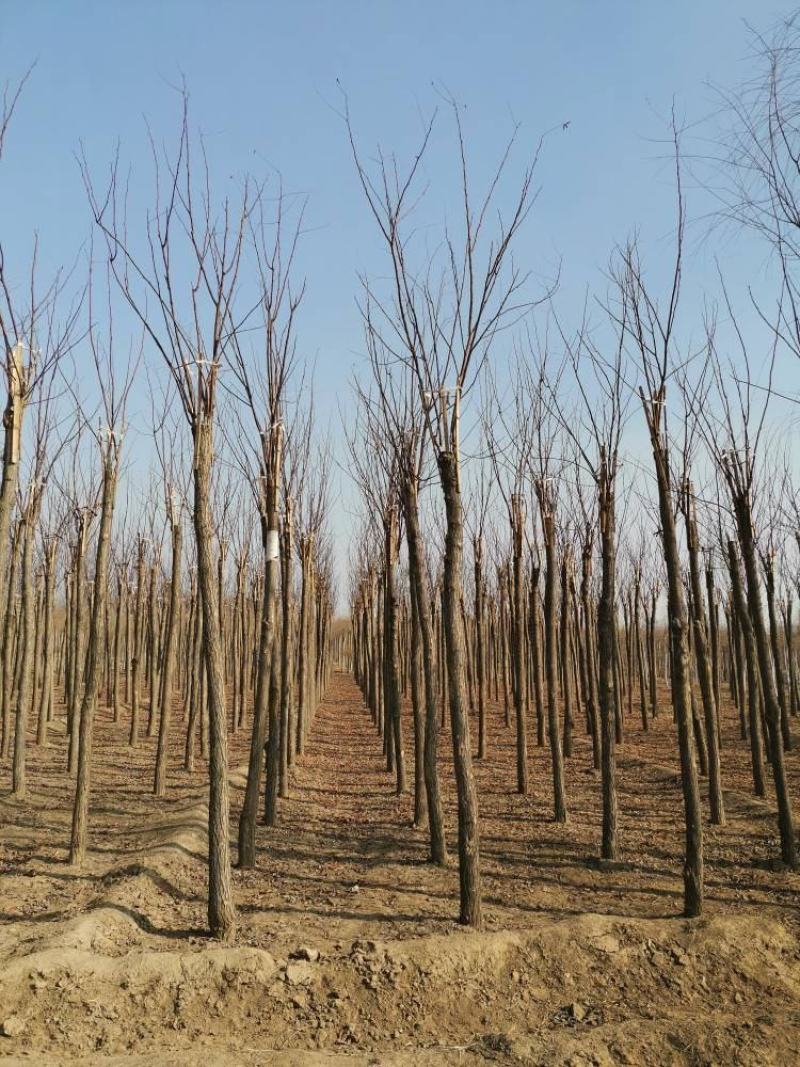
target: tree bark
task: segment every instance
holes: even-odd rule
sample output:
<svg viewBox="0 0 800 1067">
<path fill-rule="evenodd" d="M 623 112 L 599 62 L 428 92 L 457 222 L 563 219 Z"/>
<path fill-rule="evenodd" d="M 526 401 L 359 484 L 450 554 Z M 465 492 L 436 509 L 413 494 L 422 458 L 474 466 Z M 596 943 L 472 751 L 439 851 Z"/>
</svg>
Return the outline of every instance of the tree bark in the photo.
<svg viewBox="0 0 800 1067">
<path fill-rule="evenodd" d="M 695 514 L 692 486 L 686 485 L 684 501 L 689 569 L 695 658 L 705 719 L 708 769 L 709 775 L 709 799 L 712 824 L 721 825 L 725 822 L 718 737 L 717 712 L 712 669 L 713 665 L 709 657 L 699 553 L 700 549 Z"/>
<path fill-rule="evenodd" d="M 131 717 L 129 743 L 132 747 L 138 746 L 140 725 L 140 680 L 142 664 L 143 610 L 145 566 L 145 551 L 144 540 L 140 537 L 138 546 L 137 567 L 137 584 L 135 602 L 133 645 L 131 665 L 131 684 L 132 688 L 131 701 Z"/>
<path fill-rule="evenodd" d="M 516 495 L 512 498 L 511 509 L 513 560 L 513 647 L 512 651 L 513 691 L 515 705 L 517 792 L 523 795 L 528 793 L 528 763 L 527 740 L 528 697 L 527 686 L 527 654 L 525 644 L 526 616 L 523 565 L 524 513 L 521 500 Z"/>
<path fill-rule="evenodd" d="M 748 493 L 735 492 L 732 497 L 746 580 L 747 612 L 751 623 L 761 680 L 761 688 L 769 734 L 769 749 L 778 808 L 778 819 L 782 859 L 789 866 L 795 869 L 798 861 L 792 807 L 784 760 L 784 748 L 781 727 L 781 712 L 774 678 L 772 652 L 764 619 L 759 583 L 755 541 Z"/>
<path fill-rule="evenodd" d="M 564 823 L 568 820 L 561 738 L 559 723 L 557 667 L 557 606 L 558 565 L 556 558 L 556 545 L 555 522 L 550 492 L 544 482 L 540 481 L 537 486 L 542 522 L 546 566 L 544 604 L 545 679 L 547 695 L 547 714 L 553 781 L 554 821 Z"/>
<path fill-rule="evenodd" d="M 598 606 L 599 709 L 600 713 L 602 797 L 603 811 L 601 857 L 608 860 L 616 860 L 618 852 L 618 810 L 616 786 L 616 733 L 613 727 L 614 687 L 613 668 L 616 583 L 616 529 L 615 500 L 605 457 L 601 459 L 598 491 L 602 564 L 600 600 Z"/>
<path fill-rule="evenodd" d="M 232 889 L 228 832 L 229 800 L 225 693 L 222 638 L 217 586 L 211 549 L 212 529 L 209 500 L 212 453 L 212 417 L 200 414 L 193 425 L 194 445 L 194 524 L 197 549 L 198 582 L 203 616 L 203 641 L 206 670 L 210 749 L 209 774 L 209 829 L 208 833 L 209 867 L 208 919 L 211 935 L 221 940 L 230 940 L 235 936 L 236 918 Z"/>
<path fill-rule="evenodd" d="M 73 811 L 70 847 L 70 862 L 76 866 L 84 863 L 87 847 L 91 765 L 94 729 L 94 717 L 100 680 L 104 616 L 108 585 L 108 560 L 117 482 L 117 447 L 112 437 L 106 445 L 104 456 L 101 515 L 96 554 L 94 593 L 89 634 L 85 683 L 77 727 L 78 732 L 77 777 Z"/>
<path fill-rule="evenodd" d="M 477 696 L 478 726 L 478 741 L 477 758 L 482 759 L 486 756 L 488 741 L 487 723 L 486 636 L 485 609 L 485 593 L 482 567 L 483 547 L 481 538 L 475 538 L 473 546 L 474 550 L 475 616 L 475 665 Z"/>
<path fill-rule="evenodd" d="M 439 723 L 435 657 L 435 638 L 430 593 L 427 579 L 423 545 L 421 539 L 416 486 L 404 482 L 401 486 L 401 504 L 405 519 L 410 581 L 414 591 L 414 601 L 419 621 L 422 660 L 425 709 L 424 753 L 424 771 L 427 802 L 431 862 L 441 866 L 447 864 L 447 850 L 445 840 L 437 761 Z"/>
<path fill-rule="evenodd" d="M 31 501 L 21 518 L 22 554 L 22 599 L 21 614 L 22 670 L 17 702 L 12 775 L 12 792 L 18 798 L 24 798 L 27 788 L 26 763 L 29 710 L 32 698 L 32 682 L 34 655 L 34 594 L 32 570 L 32 557 L 37 509 Z"/>
<path fill-rule="evenodd" d="M 454 763 L 457 790 L 460 896 L 460 922 L 478 928 L 482 926 L 482 907 L 478 802 L 473 773 L 469 723 L 464 692 L 464 636 L 460 617 L 461 576 L 463 553 L 463 520 L 458 457 L 455 452 L 441 452 L 437 458 L 445 504 L 446 522 L 443 593 L 442 602 Z"/>
<path fill-rule="evenodd" d="M 670 643 L 672 654 L 672 697 L 678 729 L 682 787 L 685 813 L 686 847 L 684 870 L 684 913 L 686 917 L 696 917 L 702 913 L 704 884 L 702 822 L 698 780 L 692 734 L 691 697 L 688 645 L 688 622 L 674 513 L 667 448 L 661 429 L 663 394 L 652 398 L 651 408 L 642 396 L 642 401 L 646 411 L 656 474 L 663 548 L 668 580 L 668 606 Z"/>
<path fill-rule="evenodd" d="M 165 794 L 170 725 L 172 715 L 173 683 L 176 653 L 176 642 L 180 592 L 182 547 L 183 532 L 179 517 L 172 522 L 172 556 L 170 596 L 163 653 L 164 660 L 161 678 L 160 713 L 157 753 L 154 780 L 154 794 L 159 797 Z"/>
<path fill-rule="evenodd" d="M 42 685 L 39 698 L 38 715 L 37 743 L 42 746 L 47 745 L 47 734 L 53 699 L 54 658 L 53 637 L 54 615 L 55 557 L 56 545 L 55 540 L 50 540 L 45 551 L 44 576 L 45 584 L 43 618 L 44 628 L 42 648 L 43 664 Z"/>
<path fill-rule="evenodd" d="M 258 654 L 258 666 L 247 779 L 238 831 L 238 866 L 247 870 L 256 864 L 255 836 L 261 781 L 261 770 L 264 765 L 264 751 L 268 729 L 275 761 L 268 769 L 268 777 L 278 783 L 279 769 L 277 760 L 279 738 L 277 729 L 271 728 L 268 717 L 271 673 L 273 661 L 274 621 L 274 605 L 279 573 L 279 536 L 276 498 L 277 494 L 276 474 L 273 470 L 268 477 L 260 518 L 262 546 L 265 563 Z"/>
<path fill-rule="evenodd" d="M 402 730 L 398 659 L 397 611 L 398 603 L 396 576 L 397 534 L 397 512 L 395 508 L 389 508 L 384 519 L 384 553 L 385 565 L 384 588 L 384 689 L 386 704 L 387 729 L 390 740 L 390 751 L 393 751 L 397 795 L 403 794 L 407 790 L 404 748 Z"/>
</svg>

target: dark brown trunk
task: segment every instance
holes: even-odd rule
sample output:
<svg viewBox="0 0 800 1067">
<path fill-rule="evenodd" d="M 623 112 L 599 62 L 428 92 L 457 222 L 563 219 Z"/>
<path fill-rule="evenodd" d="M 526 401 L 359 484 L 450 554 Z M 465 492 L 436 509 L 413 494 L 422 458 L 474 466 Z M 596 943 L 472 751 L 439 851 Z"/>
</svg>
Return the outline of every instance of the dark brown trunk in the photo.
<svg viewBox="0 0 800 1067">
<path fill-rule="evenodd" d="M 647 416 L 657 481 L 662 541 L 668 581 L 667 605 L 673 670 L 672 677 L 672 699 L 678 731 L 682 784 L 685 814 L 686 848 L 684 868 L 684 915 L 695 918 L 702 913 L 704 885 L 702 822 L 698 779 L 693 742 L 691 708 L 691 682 L 689 670 L 688 635 L 688 622 L 675 521 L 667 446 L 661 427 L 663 408 L 663 395 L 658 395 L 649 402 L 641 397 Z"/>
<path fill-rule="evenodd" d="M 424 748 L 424 771 L 427 802 L 431 862 L 441 866 L 447 864 L 447 857 L 437 763 L 438 737 L 439 728 L 435 654 L 435 634 L 423 546 L 420 531 L 417 493 L 415 484 L 404 483 L 401 487 L 401 502 L 405 519 L 410 581 L 413 587 L 414 603 L 419 622 L 425 711 Z"/>
<path fill-rule="evenodd" d="M 527 684 L 527 660 L 525 644 L 526 617 L 523 566 L 523 550 L 525 514 L 519 496 L 513 496 L 511 502 L 513 587 L 512 622 L 513 632 L 512 643 L 513 692 L 515 705 L 517 792 L 524 795 L 528 793 L 528 763 L 527 740 L 528 701 Z"/>
</svg>

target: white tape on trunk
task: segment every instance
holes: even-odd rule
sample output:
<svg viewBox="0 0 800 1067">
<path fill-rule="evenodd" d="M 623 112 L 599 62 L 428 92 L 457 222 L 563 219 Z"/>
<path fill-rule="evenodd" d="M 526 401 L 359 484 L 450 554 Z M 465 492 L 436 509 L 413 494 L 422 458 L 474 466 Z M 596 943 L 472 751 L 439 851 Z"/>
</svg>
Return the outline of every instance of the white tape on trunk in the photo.
<svg viewBox="0 0 800 1067">
<path fill-rule="evenodd" d="M 266 562 L 278 560 L 279 556 L 279 534 L 277 530 L 270 530 L 267 532 L 266 547 Z"/>
</svg>

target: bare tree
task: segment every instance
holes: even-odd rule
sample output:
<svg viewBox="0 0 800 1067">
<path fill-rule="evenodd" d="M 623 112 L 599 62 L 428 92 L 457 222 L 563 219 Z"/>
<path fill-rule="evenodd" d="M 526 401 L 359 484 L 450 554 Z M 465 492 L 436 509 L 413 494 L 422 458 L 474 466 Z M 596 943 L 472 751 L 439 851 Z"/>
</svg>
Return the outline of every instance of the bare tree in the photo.
<svg viewBox="0 0 800 1067">
<path fill-rule="evenodd" d="M 45 494 L 53 468 L 68 440 L 68 434 L 60 433 L 54 423 L 57 386 L 55 380 L 58 360 L 48 361 L 49 371 L 37 377 L 31 393 L 34 409 L 32 452 L 28 474 L 28 481 L 20 507 L 20 519 L 18 535 L 22 539 L 21 560 L 21 631 L 22 663 L 17 697 L 12 778 L 12 790 L 17 797 L 24 797 L 27 787 L 26 761 L 28 721 L 36 695 L 34 678 L 36 629 L 33 555 L 35 540 Z M 52 596 L 53 546 L 48 545 L 48 604 L 52 615 Z"/>
<path fill-rule="evenodd" d="M 188 117 L 188 99 L 184 92 L 181 129 L 174 157 L 161 155 L 154 147 L 155 203 L 147 223 L 147 249 L 141 255 L 128 237 L 125 207 L 118 178 L 118 159 L 113 163 L 106 191 L 101 194 L 93 184 L 84 159 L 83 175 L 95 221 L 107 239 L 115 280 L 173 381 L 191 433 L 193 469 L 193 519 L 203 620 L 203 647 L 206 670 L 210 730 L 209 877 L 208 919 L 212 935 L 226 941 L 234 936 L 236 921 L 231 882 L 228 831 L 229 794 L 222 624 L 212 548 L 213 530 L 210 499 L 218 377 L 235 335 L 249 316 L 237 316 L 239 279 L 248 227 L 261 191 L 246 180 L 234 204 L 227 196 L 217 204 L 212 199 L 209 169 L 203 156 L 200 181 L 196 181 Z"/>
<path fill-rule="evenodd" d="M 494 472 L 494 481 L 505 503 L 509 521 L 511 548 L 511 580 L 510 615 L 512 691 L 515 715 L 517 750 L 517 791 L 524 796 L 528 791 L 528 661 L 526 645 L 528 622 L 525 581 L 525 550 L 528 539 L 525 494 L 532 453 L 535 444 L 523 374 L 518 371 L 513 388 L 514 399 L 512 409 L 505 414 L 494 384 L 491 393 L 493 402 L 484 415 L 484 427 Z M 497 432 L 502 428 L 505 440 L 500 442 Z"/>
<path fill-rule="evenodd" d="M 670 461 L 671 449 L 667 428 L 667 385 L 680 363 L 676 356 L 675 330 L 682 278 L 685 218 L 677 135 L 675 131 L 675 150 L 677 193 L 676 245 L 671 278 L 664 307 L 649 290 L 636 244 L 633 240 L 620 250 L 615 275 L 619 296 L 618 322 L 625 335 L 633 362 L 638 366 L 643 380 L 639 393 L 652 450 L 658 498 L 661 539 L 667 574 L 667 604 L 672 672 L 672 702 L 678 729 L 686 834 L 686 850 L 684 868 L 684 912 L 687 917 L 700 915 L 703 903 L 703 837 L 698 778 L 693 735 L 692 702 L 689 650 L 689 624 L 678 539 L 675 502 L 676 487 Z"/>
<path fill-rule="evenodd" d="M 169 599 L 163 644 L 163 665 L 158 703 L 158 738 L 153 790 L 156 796 L 163 796 L 166 789 L 168 746 L 173 701 L 174 677 L 177 653 L 178 618 L 180 605 L 183 541 L 183 525 L 182 520 L 185 495 L 182 472 L 178 469 L 172 444 L 175 427 L 169 424 L 165 416 L 161 421 L 156 433 L 157 450 L 162 471 L 165 496 L 165 509 L 171 537 L 171 566 Z"/>
<path fill-rule="evenodd" d="M 565 408 L 556 388 L 549 390 L 564 430 L 572 439 L 583 466 L 595 484 L 597 496 L 597 514 L 601 552 L 601 585 L 597 614 L 597 645 L 599 668 L 598 701 L 599 705 L 603 816 L 601 854 L 603 859 L 614 860 L 618 854 L 618 809 L 616 787 L 616 756 L 614 656 L 616 627 L 617 563 L 617 489 L 622 435 L 630 405 L 624 344 L 627 315 L 626 295 L 623 290 L 611 357 L 605 355 L 594 338 L 591 326 L 586 317 L 574 339 L 561 332 L 568 354 L 568 362 L 580 401 L 576 412 Z"/>
<path fill-rule="evenodd" d="M 257 504 L 265 569 L 260 612 L 257 677 L 247 783 L 239 825 L 239 867 L 252 867 L 255 863 L 255 832 L 264 745 L 269 733 L 267 780 L 268 795 L 274 799 L 268 822 L 275 821 L 274 807 L 279 790 L 282 720 L 268 721 L 271 670 L 276 674 L 282 663 L 273 656 L 275 637 L 275 609 L 280 577 L 280 541 L 278 501 L 282 477 L 287 391 L 298 368 L 294 322 L 304 293 L 304 284 L 294 285 L 292 277 L 294 260 L 302 225 L 302 207 L 293 223 L 287 216 L 287 204 L 280 190 L 274 205 L 275 218 L 271 223 L 265 218 L 262 204 L 253 216 L 251 235 L 260 286 L 260 306 L 263 319 L 263 349 L 257 355 L 245 349 L 236 334 L 232 339 L 231 366 L 238 390 L 258 440 L 252 451 Z"/>
<path fill-rule="evenodd" d="M 479 850 L 478 802 L 472 768 L 472 755 L 465 692 L 465 638 L 461 616 L 463 548 L 463 511 L 461 489 L 461 411 L 498 332 L 516 319 L 527 306 L 520 298 L 525 276 L 511 262 L 510 249 L 531 208 L 533 166 L 526 169 L 506 221 L 501 216 L 493 236 L 486 233 L 514 138 L 508 146 L 482 200 L 474 204 L 468 174 L 465 143 L 458 106 L 450 101 L 456 129 L 461 201 L 461 235 L 457 238 L 450 232 L 445 233 L 441 271 L 430 258 L 415 268 L 409 220 L 417 193 L 421 165 L 430 141 L 434 120 L 426 127 L 420 148 L 404 175 L 395 161 L 379 153 L 376 180 L 371 179 L 356 146 L 349 115 L 345 115 L 356 170 L 367 204 L 384 242 L 391 269 L 390 294 L 383 300 L 370 283 L 364 282 L 372 305 L 376 308 L 376 327 L 386 350 L 408 370 L 422 400 L 426 428 L 435 455 L 444 502 L 446 525 L 442 603 L 459 818 L 460 921 L 479 927 L 482 921 Z"/>
<path fill-rule="evenodd" d="M 534 443 L 528 454 L 528 473 L 538 505 L 545 566 L 543 605 L 544 621 L 543 662 L 547 709 L 547 720 L 553 781 L 553 808 L 555 822 L 567 822 L 568 816 L 559 707 L 557 672 L 558 640 L 557 630 L 559 602 L 558 587 L 560 579 L 557 555 L 557 518 L 559 475 L 563 462 L 560 452 L 559 422 L 547 401 L 546 380 L 551 373 L 545 344 L 542 352 L 537 354 L 537 365 L 524 363 L 524 384 Z"/>
<path fill-rule="evenodd" d="M 782 859 L 788 865 L 796 868 L 798 859 L 791 800 L 784 761 L 784 739 L 781 727 L 782 714 L 768 624 L 765 617 L 759 568 L 758 541 L 755 525 L 755 507 L 758 468 L 771 394 L 770 384 L 775 361 L 775 340 L 771 346 L 768 387 L 762 391 L 753 383 L 748 350 L 727 292 L 723 287 L 727 311 L 739 350 L 744 377 L 740 378 L 735 370 L 730 388 L 723 373 L 714 330 L 708 329 L 708 357 L 713 369 L 717 403 L 712 410 L 708 404 L 697 404 L 697 412 L 704 428 L 704 438 L 721 474 L 735 525 L 746 582 L 746 612 L 740 613 L 746 644 L 754 650 L 768 731 L 769 751 L 776 792 Z M 728 545 L 732 581 L 738 569 L 734 546 Z"/>
</svg>

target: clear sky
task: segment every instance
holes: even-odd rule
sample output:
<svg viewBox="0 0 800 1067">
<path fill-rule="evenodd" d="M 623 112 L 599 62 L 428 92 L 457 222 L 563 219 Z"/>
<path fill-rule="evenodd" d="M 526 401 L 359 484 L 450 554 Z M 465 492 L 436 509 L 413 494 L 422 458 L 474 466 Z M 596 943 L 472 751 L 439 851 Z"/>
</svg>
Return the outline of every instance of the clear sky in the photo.
<svg viewBox="0 0 800 1067">
<path fill-rule="evenodd" d="M 309 195 L 303 266 L 309 289 L 298 333 L 302 348 L 317 359 L 322 411 L 332 416 L 363 346 L 356 302 L 358 270 L 379 270 L 380 249 L 357 184 L 341 118 L 339 83 L 348 93 L 354 126 L 366 150 L 379 142 L 403 155 L 416 143 L 423 119 L 440 101 L 434 82 L 466 105 L 466 132 L 478 175 L 496 159 L 515 121 L 521 124 L 519 164 L 548 129 L 539 175 L 540 199 L 518 245 L 518 258 L 543 276 L 563 262 L 562 307 L 579 302 L 585 285 L 596 286 L 613 245 L 638 226 L 655 262 L 668 255 L 673 189 L 661 142 L 672 101 L 689 123 L 706 119 L 719 104 L 709 84 L 736 85 L 752 69 L 746 21 L 767 29 L 790 5 L 754 0 L 550 0 L 427 0 L 291 0 L 258 2 L 193 0 L 1 0 L 0 21 L 3 76 L 14 79 L 37 60 L 12 128 L 0 174 L 0 225 L 8 256 L 27 250 L 34 227 L 41 235 L 44 264 L 70 261 L 90 230 L 75 153 L 82 140 L 92 167 L 103 168 L 119 139 L 124 157 L 131 162 L 134 194 L 150 189 L 145 117 L 159 140 L 171 141 L 177 129 L 178 101 L 174 87 L 183 76 L 191 94 L 192 119 L 204 131 L 217 175 L 280 170 L 285 188 Z M 446 208 L 453 177 L 446 151 L 434 151 L 428 163 L 432 211 Z M 736 286 L 763 269 L 764 251 L 748 243 L 727 265 Z M 691 303 L 713 279 L 713 252 L 702 245 L 693 258 Z M 689 210 L 700 215 L 707 205 L 690 195 Z"/>
</svg>

